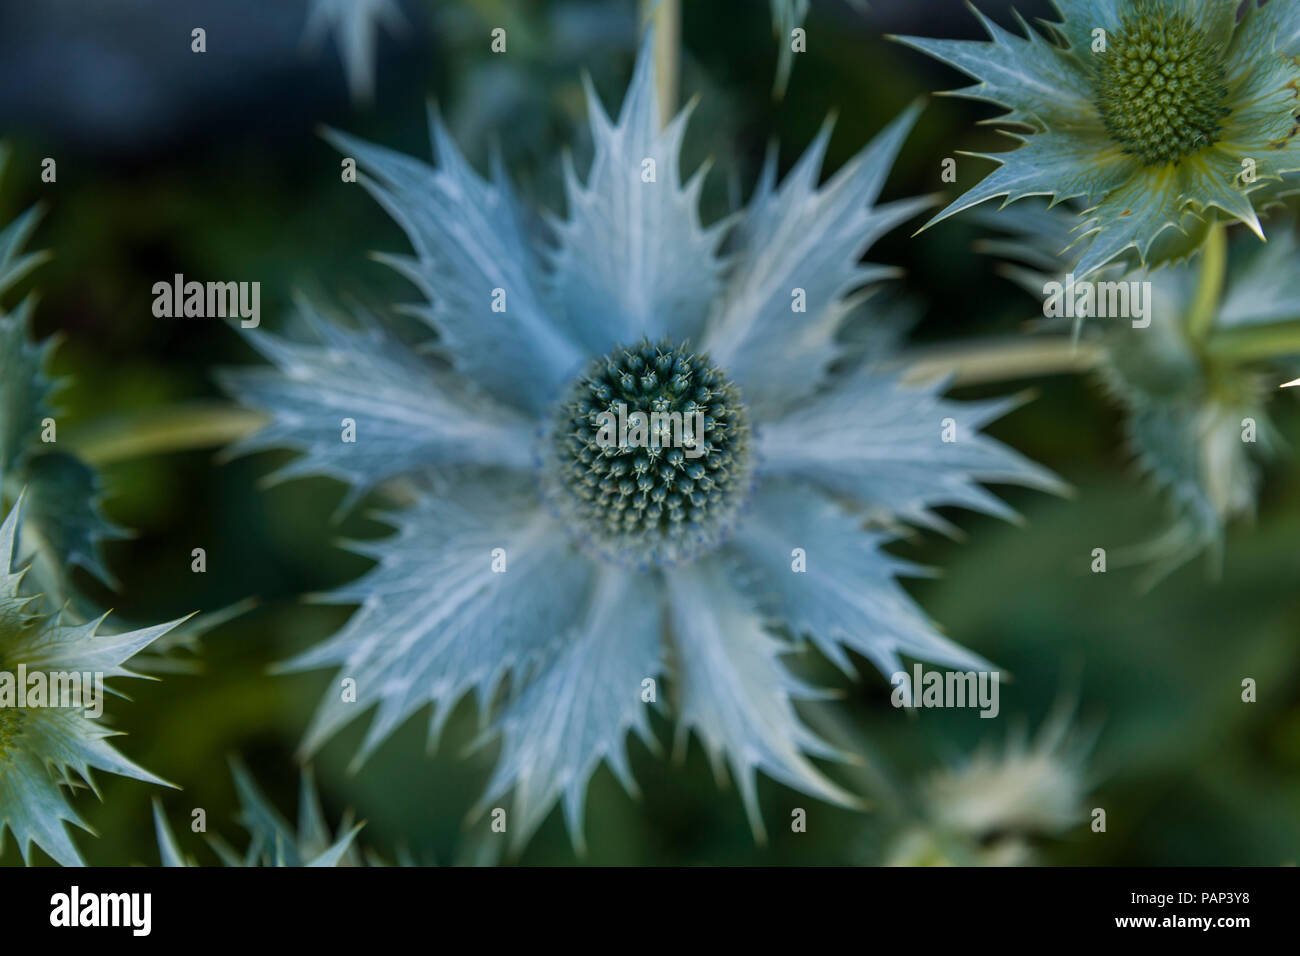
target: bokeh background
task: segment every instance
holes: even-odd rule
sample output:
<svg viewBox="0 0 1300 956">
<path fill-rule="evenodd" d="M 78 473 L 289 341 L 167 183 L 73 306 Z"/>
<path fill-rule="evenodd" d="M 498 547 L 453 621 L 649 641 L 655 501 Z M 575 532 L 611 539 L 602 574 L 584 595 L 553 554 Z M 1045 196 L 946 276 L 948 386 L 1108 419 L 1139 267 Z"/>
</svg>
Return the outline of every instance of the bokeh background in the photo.
<svg viewBox="0 0 1300 956">
<path fill-rule="evenodd" d="M 14 151 L 0 189 L 0 222 L 39 201 L 47 212 L 31 246 L 54 253 L 4 304 L 38 288 L 37 332 L 63 336 L 55 371 L 67 376 L 59 440 L 95 448 L 109 487 L 105 511 L 135 536 L 105 548 L 117 593 L 79 572 L 84 591 L 125 618 L 147 622 L 253 604 L 206 635 L 187 672 L 119 684 L 134 700 L 109 707 L 126 755 L 182 787 L 162 797 L 186 850 L 208 864 L 216 857 L 186 826 L 191 808 L 205 808 L 211 830 L 242 847 L 228 757 L 238 754 L 286 816 L 296 812 L 299 738 L 331 674 L 269 676 L 268 667 L 330 634 L 350 611 L 299 600 L 358 575 L 369 563 L 336 547 L 337 539 L 383 533 L 361 513 L 334 520 L 344 488 L 324 479 L 262 488 L 258 482 L 288 455 L 266 454 L 225 462 L 211 448 L 140 455 L 113 448 L 124 426 L 180 404 L 222 400 L 211 370 L 258 360 L 220 320 L 153 318 L 151 285 L 172 276 L 261 282 L 263 325 L 282 328 L 295 289 L 332 301 L 360 300 L 385 314 L 417 293 L 366 253 L 407 249 L 401 233 L 361 189 L 340 182 L 338 155 L 318 134 L 327 125 L 427 158 L 425 102 L 434 99 L 480 169 L 495 140 L 525 193 L 556 209 L 561 149 L 585 155 L 580 71 L 589 71 L 608 106 L 617 106 L 637 47 L 638 7 L 628 0 L 401 0 L 407 30 L 380 34 L 374 104 L 353 103 L 334 41 L 304 45 L 307 0 L 3 0 L 0 4 L 0 136 Z M 871 864 L 885 857 L 898 825 L 886 798 L 1020 723 L 1032 730 L 1061 698 L 1077 698 L 1077 723 L 1097 736 L 1087 763 L 1087 806 L 1107 809 L 1107 833 L 1081 826 L 1039 847 L 1042 861 L 1058 864 L 1263 864 L 1295 862 L 1300 851 L 1300 470 L 1286 453 L 1266 470 L 1257 524 L 1230 530 L 1221 569 L 1197 560 L 1145 594 L 1132 568 L 1089 574 L 1090 550 L 1137 544 L 1166 527 L 1167 507 L 1137 476 L 1122 443 L 1119 415 L 1087 376 L 1047 376 L 958 391 L 967 397 L 1032 390 L 1034 398 L 991 431 L 1075 486 L 1071 499 L 1000 489 L 1026 519 L 1022 527 L 953 511 L 962 541 L 921 533 L 893 550 L 944 573 L 908 586 L 951 636 L 1012 672 L 996 722 L 967 711 L 895 711 L 887 683 L 867 665 L 855 684 L 813 659 L 807 670 L 845 696 L 809 716 L 866 756 L 863 767 L 827 770 L 878 800 L 875 813 L 835 810 L 766 780 L 759 786 L 771 839 L 757 846 L 733 788 L 719 790 L 697 745 L 679 766 L 630 745 L 643 798 L 631 800 L 604 769 L 592 781 L 586 862 L 608 864 Z M 914 97 L 965 84 L 960 77 L 884 38 L 888 32 L 978 38 L 979 26 L 959 0 L 815 1 L 786 97 L 772 97 L 777 51 L 766 0 L 685 0 L 682 92 L 703 96 L 687 145 L 687 168 L 712 157 L 707 213 L 717 217 L 749 189 L 771 139 L 787 169 L 831 111 L 839 114 L 827 164 L 835 169 Z M 390 860 L 401 850 L 438 864 L 485 859 L 482 834 L 464 820 L 487 778 L 494 750 L 463 753 L 477 726 L 472 704 L 459 707 L 437 754 L 425 755 L 426 714 L 409 721 L 358 774 L 347 772 L 364 720 L 332 742 L 313 763 L 329 820 L 350 808 L 368 822 L 360 840 Z M 964 216 L 914 238 L 899 229 L 870 254 L 907 271 L 889 311 L 922 346 L 1018 331 L 1039 308 L 974 251 L 981 226 Z M 975 123 L 995 111 L 963 100 L 932 98 L 890 179 L 889 197 L 955 189 L 939 181 L 940 160 L 958 150 L 1003 149 L 1000 137 Z M 103 802 L 83 791 L 74 804 L 101 836 L 77 838 L 91 864 L 157 864 L 148 785 L 100 775 Z M 519 862 L 564 865 L 578 861 L 554 813 Z M 1272 406 L 1280 436 L 1300 445 L 1299 395 L 1283 394 Z M 971 185 L 986 167 L 959 157 L 959 188 Z M 488 31 L 508 27 L 509 54 L 489 53 Z M 809 810 L 808 832 L 793 834 L 785 823 L 796 806 Z M 40 160 L 57 159 L 58 183 L 40 183 Z M 208 53 L 190 53 L 192 27 L 206 28 Z M 1258 703 L 1240 702 L 1241 678 L 1258 681 Z M 207 549 L 207 573 L 190 572 L 192 548 Z M 986 0 L 980 7 L 1006 25 L 1008 4 Z M 1017 4 L 1026 17 L 1051 15 L 1042 1 Z M 0 863 L 20 863 L 11 839 Z"/>
</svg>

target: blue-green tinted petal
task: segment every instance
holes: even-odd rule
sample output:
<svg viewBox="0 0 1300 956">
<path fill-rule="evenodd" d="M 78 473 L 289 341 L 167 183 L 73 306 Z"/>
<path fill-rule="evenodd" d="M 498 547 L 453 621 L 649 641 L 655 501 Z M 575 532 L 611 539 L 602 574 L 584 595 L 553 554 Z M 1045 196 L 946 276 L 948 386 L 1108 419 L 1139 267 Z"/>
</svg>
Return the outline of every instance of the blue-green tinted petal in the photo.
<svg viewBox="0 0 1300 956">
<path fill-rule="evenodd" d="M 779 187 L 773 187 L 774 172 L 770 164 L 736 230 L 734 259 L 719 310 L 711 322 L 704 346 L 714 361 L 729 371 L 756 417 L 776 413 L 815 390 L 837 352 L 835 336 L 847 310 L 846 297 L 883 273 L 862 265 L 861 256 L 883 234 L 920 211 L 929 200 L 906 200 L 878 207 L 874 205 L 901 146 L 921 110 L 916 104 L 898 117 L 819 189 L 818 180 L 831 129 L 828 122 Z"/>
<path fill-rule="evenodd" d="M 534 246 L 506 184 L 486 182 L 469 166 L 436 116 L 430 119 L 439 165 L 435 168 L 413 158 L 339 133 L 329 133 L 332 143 L 369 173 L 363 184 L 405 232 L 416 257 L 385 259 L 421 290 L 428 304 L 412 311 L 439 332 L 441 345 L 451 358 L 454 367 L 491 396 L 530 412 L 544 410 L 584 356 L 540 301 Z"/>
<path fill-rule="evenodd" d="M 729 548 L 736 556 L 737 577 L 765 612 L 797 634 L 809 637 L 820 651 L 848 673 L 854 672 L 844 649 L 854 650 L 869 659 L 887 678 L 901 669 L 900 654 L 965 670 L 991 670 L 989 663 L 942 637 L 898 581 L 899 576 L 917 575 L 919 570 L 881 550 L 891 539 L 890 535 L 862 530 L 862 519 L 804 482 L 774 481 L 761 485 Z"/>
<path fill-rule="evenodd" d="M 650 738 L 645 681 L 658 681 L 663 665 L 661 588 L 654 577 L 606 565 L 597 574 L 590 602 L 552 661 L 507 706 L 496 724 L 504 742 L 500 759 L 481 801 L 480 808 L 513 790 L 513 809 L 510 822 L 511 842 L 516 848 L 526 842 L 557 800 L 562 799 L 565 819 L 576 846 L 583 848 L 582 822 L 587 782 L 603 760 L 629 789 L 634 786 L 625 751 L 627 733 L 634 730 L 644 741 Z"/>
<path fill-rule="evenodd" d="M 551 253 L 551 303 L 591 354 L 602 354 L 617 344 L 648 337 L 698 342 L 708 311 L 721 286 L 722 265 L 716 253 L 722 234 L 722 223 L 704 229 L 697 210 L 703 170 L 683 186 L 678 155 L 691 108 L 684 109 L 661 131 L 651 38 L 646 37 L 617 122 L 610 120 L 588 80 L 585 88 L 595 154 L 584 184 L 570 166 L 566 168 L 567 218 L 556 222 L 557 246 Z"/>
<path fill-rule="evenodd" d="M 792 650 L 765 630 L 760 614 L 736 588 L 724 563 L 710 557 L 665 572 L 675 658 L 674 696 L 680 749 L 691 731 L 695 731 L 721 780 L 728 765 L 755 834 L 761 839 L 765 833 L 757 802 L 756 774 L 757 770 L 788 786 L 836 804 L 856 807 L 856 799 L 826 778 L 807 757 L 837 758 L 843 756 L 802 724 L 793 701 L 818 697 L 819 692 L 793 677 L 780 657 Z"/>
<path fill-rule="evenodd" d="M 834 381 L 830 387 L 783 418 L 762 424 L 758 437 L 762 476 L 800 478 L 828 491 L 854 499 L 869 509 L 907 521 L 943 527 L 933 509 L 944 505 L 959 506 L 1009 518 L 1015 516 L 1005 504 L 981 486 L 981 482 L 1018 484 L 1058 492 L 1064 487 L 1053 475 L 1000 443 L 981 434 L 979 430 L 1015 405 L 1007 401 L 952 402 L 943 398 L 939 384 L 907 384 L 897 375 L 866 366 Z"/>
<path fill-rule="evenodd" d="M 304 453 L 275 475 L 278 480 L 305 475 L 327 475 L 352 484 L 353 500 L 384 479 L 430 466 L 473 465 L 531 468 L 534 424 L 522 414 L 471 389 L 455 375 L 444 373 L 371 321 L 358 330 L 347 330 L 323 318 L 305 301 L 299 308 L 318 341 L 297 343 L 256 329 L 242 332 L 274 366 L 226 370 L 220 375 L 227 392 L 244 403 L 268 412 L 272 419 L 262 430 L 230 449 L 232 455 L 285 446 Z"/>
<path fill-rule="evenodd" d="M 458 700 L 473 689 L 484 715 L 500 683 L 508 674 L 522 675 L 552 659 L 585 607 L 595 568 L 574 548 L 564 530 L 540 507 L 532 476 L 500 472 L 468 472 L 440 476 L 406 509 L 384 517 L 397 528 L 395 535 L 352 545 L 379 563 L 364 576 L 324 596 L 330 603 L 358 603 L 360 607 L 336 635 L 285 665 L 286 671 L 338 666 L 337 678 L 317 711 L 303 747 L 310 752 L 362 713 L 378 707 L 358 757 L 359 762 L 417 710 L 436 703 L 434 735 Z M 355 681 L 355 702 L 345 702 L 341 681 Z"/>
</svg>

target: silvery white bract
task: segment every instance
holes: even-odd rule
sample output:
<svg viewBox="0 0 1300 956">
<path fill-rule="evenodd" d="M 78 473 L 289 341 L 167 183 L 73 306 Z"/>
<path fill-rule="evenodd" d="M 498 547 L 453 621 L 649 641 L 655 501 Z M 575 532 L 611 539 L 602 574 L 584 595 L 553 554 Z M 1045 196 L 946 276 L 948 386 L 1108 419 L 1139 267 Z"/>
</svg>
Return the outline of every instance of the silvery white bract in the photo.
<svg viewBox="0 0 1300 956">
<path fill-rule="evenodd" d="M 208 841 L 225 865 L 233 867 L 326 867 L 362 865 L 363 860 L 354 839 L 363 825 L 344 820 L 333 835 L 325 819 L 311 768 L 303 768 L 300 782 L 298 822 L 296 828 L 287 821 L 267 798 L 246 768 L 240 762 L 232 762 L 232 770 L 240 803 L 240 821 L 250 835 L 249 847 L 240 855 L 218 837 L 210 836 Z M 154 820 L 161 864 L 165 867 L 187 867 L 196 865 L 181 851 L 159 801 L 154 799 Z"/>
<path fill-rule="evenodd" d="M 924 207 L 915 200 L 873 205 L 918 110 L 908 110 L 822 186 L 818 183 L 829 125 L 779 185 L 770 161 L 746 210 L 726 223 L 702 226 L 697 208 L 702 173 L 683 184 L 677 160 L 689 110 L 660 130 L 648 40 L 615 123 L 587 86 L 595 155 L 585 181 L 567 169 L 568 218 L 547 217 L 548 235 L 539 238 L 499 168 L 487 182 L 469 168 L 435 117 L 431 123 L 438 168 L 342 135 L 332 140 L 370 172 L 366 187 L 406 231 L 416 255 L 388 258 L 427 298 L 413 313 L 437 333 L 438 364 L 367 318 L 352 332 L 301 309 L 318 340 L 303 344 L 255 331 L 249 338 L 277 368 L 242 369 L 226 377 L 231 393 L 272 413 L 272 422 L 239 450 L 289 446 L 303 451 L 280 475 L 325 474 L 352 484 L 354 496 L 401 475 L 414 503 L 388 515 L 396 534 L 355 546 L 377 566 L 330 597 L 360 607 L 340 633 L 290 663 L 290 669 L 333 667 L 356 682 L 357 703 L 330 689 L 307 735 L 308 752 L 371 707 L 375 709 L 358 761 L 430 702 L 434 738 L 458 700 L 472 691 L 503 747 L 482 806 L 513 792 L 512 840 L 523 843 L 558 800 L 578 845 L 587 781 L 603 760 L 633 790 L 625 744 L 631 730 L 653 747 L 647 689 L 666 675 L 681 744 L 693 729 L 719 770 L 729 763 L 755 831 L 761 833 L 754 771 L 833 802 L 855 803 L 808 760 L 840 755 L 799 721 L 794 702 L 820 693 L 790 675 L 781 658 L 794 648 L 781 634 L 806 637 L 850 674 L 852 650 L 892 674 L 906 655 L 966 669 L 989 665 L 940 635 L 896 580 L 916 570 L 881 550 L 893 535 L 863 528 L 867 518 L 943 525 L 934 509 L 945 504 L 1008 515 L 982 481 L 1057 487 L 1050 475 L 978 432 L 1009 406 L 1000 402 L 953 403 L 940 397 L 941 385 L 907 385 L 881 354 L 856 355 L 835 375 L 840 322 L 862 304 L 861 288 L 890 272 L 859 260 L 874 240 Z M 612 389 L 651 392 L 669 404 L 683 394 L 712 416 L 704 460 L 598 453 L 584 475 L 586 398 Z M 339 440 L 344 418 L 355 422 L 356 442 Z M 958 440 L 940 440 L 948 418 Z M 493 706 L 508 677 L 510 694 Z"/>
<path fill-rule="evenodd" d="M 83 860 L 64 827 L 65 821 L 89 829 L 68 803 L 63 787 L 74 790 L 83 784 L 96 790 L 90 771 L 95 768 L 161 785 L 169 785 L 120 755 L 106 739 L 118 735 L 77 707 L 0 707 L 0 840 L 6 828 L 12 832 L 25 862 L 33 842 L 61 865 L 81 865 Z M 138 676 L 124 666 L 127 661 L 176 626 L 176 622 L 119 634 L 98 634 L 102 620 L 68 625 L 59 617 L 33 612 L 34 599 L 19 594 L 23 573 L 12 571 L 19 523 L 25 503 L 21 498 L 0 526 L 0 671 L 15 673 L 21 665 L 31 672 L 101 673 L 105 678 Z"/>
<path fill-rule="evenodd" d="M 907 37 L 901 40 L 980 81 L 954 94 L 995 104 L 1009 111 L 995 120 L 1024 144 L 1011 151 L 984 156 L 1001 166 L 937 215 L 934 222 L 993 198 L 1053 197 L 1054 202 L 1080 197 L 1088 206 L 1077 222 L 1076 241 L 1088 240 L 1077 269 L 1081 277 L 1122 255 L 1148 267 L 1183 258 L 1196 249 L 1215 218 L 1245 223 L 1263 239 L 1257 212 L 1272 185 L 1300 168 L 1300 0 L 1274 0 L 1261 7 L 1252 0 L 1229 0 L 1053 0 L 1063 22 L 1046 24 L 1047 40 L 1020 20 L 1024 37 L 1008 32 L 977 12 L 990 42 Z"/>
</svg>

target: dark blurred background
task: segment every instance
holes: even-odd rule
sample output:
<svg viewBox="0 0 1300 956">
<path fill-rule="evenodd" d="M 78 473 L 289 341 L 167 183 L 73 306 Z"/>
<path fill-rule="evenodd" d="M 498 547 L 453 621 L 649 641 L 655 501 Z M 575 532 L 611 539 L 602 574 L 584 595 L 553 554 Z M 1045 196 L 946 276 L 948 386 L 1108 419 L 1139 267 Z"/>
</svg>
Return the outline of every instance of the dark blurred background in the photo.
<svg viewBox="0 0 1300 956">
<path fill-rule="evenodd" d="M 435 100 L 480 169 L 495 140 L 525 193 L 555 209 L 561 147 L 585 151 L 580 71 L 589 71 L 609 108 L 617 107 L 635 52 L 639 13 L 631 1 L 401 0 L 405 31 L 379 30 L 374 104 L 354 104 L 332 36 L 315 49 L 303 43 L 306 0 L 5 0 L 0 3 L 0 136 L 14 151 L 0 189 L 0 222 L 39 201 L 47 211 L 31 246 L 55 253 L 4 304 L 38 288 L 37 331 L 64 336 L 55 369 L 69 377 L 59 435 L 180 402 L 220 398 L 210 370 L 257 359 L 221 321 L 153 318 L 151 285 L 174 275 L 261 281 L 263 325 L 282 327 L 293 291 L 366 302 L 386 312 L 417 293 L 366 253 L 407 250 L 403 236 L 363 191 L 340 182 L 338 155 L 318 135 L 328 125 L 428 159 L 425 101 Z M 1131 570 L 1088 574 L 1090 550 L 1136 544 L 1165 527 L 1167 506 L 1139 480 L 1122 445 L 1119 415 L 1087 378 L 1058 376 L 958 391 L 965 398 L 1034 388 L 1035 399 L 992 428 L 995 435 L 1058 472 L 1078 490 L 1072 500 L 1000 489 L 1028 521 L 1022 528 L 954 511 L 964 541 L 923 534 L 893 549 L 944 574 L 908 586 L 953 638 L 1015 674 L 1001 695 L 1002 721 L 980 720 L 973 711 L 901 713 L 889 706 L 889 684 L 867 665 L 855 685 L 814 661 L 810 673 L 846 693 L 829 711 L 869 759 L 868 772 L 830 770 L 860 788 L 876 773 L 905 786 L 1021 721 L 1034 728 L 1062 694 L 1078 696 L 1080 723 L 1098 729 L 1084 806 L 1107 809 L 1107 833 L 1081 827 L 1041 847 L 1043 861 L 1062 864 L 1280 864 L 1300 854 L 1300 469 L 1285 456 L 1266 472 L 1257 526 L 1230 530 L 1220 580 L 1199 560 L 1143 595 Z M 193 673 L 119 684 L 134 700 L 109 707 L 126 755 L 184 788 L 162 799 L 186 849 L 205 863 L 216 859 L 186 825 L 191 807 L 204 807 L 211 828 L 241 847 L 227 757 L 238 753 L 284 813 L 296 813 L 296 746 L 330 674 L 269 677 L 266 668 L 332 633 L 349 611 L 299 601 L 359 574 L 369 563 L 334 546 L 337 538 L 379 533 L 361 514 L 331 522 L 344 488 L 322 478 L 262 489 L 258 480 L 288 456 L 270 453 L 218 464 L 211 449 L 126 458 L 105 464 L 108 516 L 137 534 L 106 548 L 118 593 L 82 574 L 83 589 L 127 619 L 152 622 L 256 598 L 256 607 L 207 635 Z M 966 84 L 963 78 L 884 38 L 889 33 L 978 38 L 979 24 L 959 0 L 875 0 L 866 8 L 815 0 L 785 99 L 772 98 L 777 51 L 766 0 L 686 0 L 682 94 L 704 96 L 686 146 L 688 169 L 707 156 L 716 161 L 705 203 L 714 217 L 749 189 L 770 139 L 787 169 L 831 110 L 839 116 L 827 163 L 834 170 L 914 97 Z M 696 745 L 679 768 L 631 744 L 643 800 L 630 800 L 605 769 L 592 782 L 586 861 L 613 864 L 852 864 L 880 862 L 895 833 L 887 814 L 841 812 L 765 780 L 760 787 L 771 843 L 756 846 L 733 788 L 719 791 Z M 467 858 L 464 818 L 486 781 L 493 751 L 462 756 L 476 726 L 472 705 L 463 704 L 435 756 L 425 756 L 425 715 L 410 721 L 358 775 L 347 772 L 364 720 L 332 742 L 314 764 L 330 820 L 352 807 L 368 823 L 361 841 L 391 859 L 400 847 L 442 864 Z M 915 238 L 902 228 L 871 251 L 871 259 L 906 268 L 901 290 L 922 308 L 914 339 L 930 343 L 1018 331 L 1038 308 L 973 250 L 980 227 L 961 216 Z M 954 189 L 939 182 L 940 160 L 961 150 L 999 150 L 1005 140 L 975 122 L 995 113 L 989 106 L 933 97 L 891 176 L 887 197 Z M 99 775 L 104 801 L 82 792 L 74 804 L 101 836 L 77 838 L 89 862 L 157 864 L 147 785 Z M 554 813 L 521 862 L 572 863 L 576 858 Z M 1279 432 L 1295 446 L 1300 432 L 1293 394 L 1273 404 Z M 488 30 L 508 27 L 509 55 L 489 53 Z M 960 189 L 984 174 L 980 161 L 959 158 Z M 790 808 L 809 808 L 808 833 L 789 833 Z M 1259 703 L 1240 703 L 1240 678 L 1258 681 Z M 207 29 L 207 53 L 190 53 L 190 29 Z M 986 0 L 980 9 L 1009 25 L 1008 4 Z M 207 573 L 190 573 L 191 548 L 207 549 Z M 40 161 L 57 159 L 57 184 L 40 183 Z M 1047 2 L 1024 2 L 1025 17 L 1051 15 Z M 11 839 L 0 862 L 19 862 Z"/>
</svg>

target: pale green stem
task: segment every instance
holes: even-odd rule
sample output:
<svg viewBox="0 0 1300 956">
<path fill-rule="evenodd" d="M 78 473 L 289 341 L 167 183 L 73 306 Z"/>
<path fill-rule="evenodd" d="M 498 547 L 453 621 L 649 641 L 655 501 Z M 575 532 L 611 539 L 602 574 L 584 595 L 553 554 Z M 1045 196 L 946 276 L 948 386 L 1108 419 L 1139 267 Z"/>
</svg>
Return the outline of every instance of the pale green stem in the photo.
<svg viewBox="0 0 1300 956">
<path fill-rule="evenodd" d="M 1206 339 L 1212 328 L 1222 293 L 1226 269 L 1227 251 L 1226 228 L 1222 222 L 1216 222 L 1211 226 L 1201 254 L 1200 273 L 1194 298 L 1185 320 L 1186 333 L 1192 342 L 1198 343 Z"/>
<path fill-rule="evenodd" d="M 1053 374 L 1079 373 L 1097 367 L 1106 353 L 1102 346 L 1087 342 L 1076 342 L 1070 336 L 1036 337 L 1017 337 L 917 350 L 902 356 L 908 367 L 904 379 L 915 383 L 951 375 L 953 385 L 973 385 Z"/>
<path fill-rule="evenodd" d="M 252 434 L 267 422 L 266 416 L 232 404 L 212 401 L 190 403 L 103 419 L 75 428 L 69 428 L 63 441 L 89 464 L 98 465 L 156 454 L 225 445 Z"/>
<path fill-rule="evenodd" d="M 1208 339 L 1205 346 L 1206 353 L 1213 358 L 1236 362 L 1300 355 L 1300 317 L 1275 322 L 1255 324 L 1217 330 Z"/>
<path fill-rule="evenodd" d="M 681 40 L 681 0 L 642 0 L 642 16 L 646 26 L 655 29 L 654 48 L 655 80 L 661 125 L 667 125 L 675 113 L 678 99 Z"/>
</svg>

